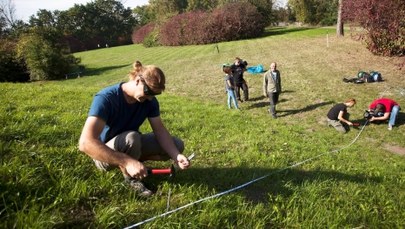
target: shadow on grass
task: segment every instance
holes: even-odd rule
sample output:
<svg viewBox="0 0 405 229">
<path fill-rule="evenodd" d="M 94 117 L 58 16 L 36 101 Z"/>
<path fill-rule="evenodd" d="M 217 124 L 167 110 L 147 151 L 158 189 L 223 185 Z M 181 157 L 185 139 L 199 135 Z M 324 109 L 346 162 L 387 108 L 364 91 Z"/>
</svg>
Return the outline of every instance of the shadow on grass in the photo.
<svg viewBox="0 0 405 229">
<path fill-rule="evenodd" d="M 262 100 L 266 98 L 265 96 L 261 96 L 257 97 L 251 98 L 250 97 L 249 102 L 253 102 Z"/>
<path fill-rule="evenodd" d="M 278 117 L 282 117 L 290 115 L 292 115 L 305 112 L 311 111 L 316 109 L 319 107 L 335 103 L 333 101 L 329 101 L 327 102 L 323 102 L 315 104 L 309 105 L 301 109 L 287 110 L 278 110 Z"/>
<path fill-rule="evenodd" d="M 85 68 L 85 70 L 84 71 L 80 73 L 80 77 L 93 76 L 101 75 L 108 71 L 125 67 L 131 67 L 131 64 L 127 64 L 123 65 L 109 66 L 98 68 Z M 65 79 L 73 79 L 77 78 L 77 73 L 75 72 L 67 74 L 72 76 L 69 76 Z"/>
<path fill-rule="evenodd" d="M 397 126 L 405 125 L 405 113 L 399 112 L 397 116 L 396 123 Z"/>
<path fill-rule="evenodd" d="M 209 191 L 213 189 L 218 193 L 225 192 L 235 187 L 237 191 L 243 191 L 247 200 L 257 203 L 262 202 L 267 202 L 269 195 L 276 196 L 274 195 L 291 196 L 294 192 L 294 188 L 303 185 L 303 183 L 314 182 L 318 183 L 324 181 L 341 182 L 339 181 L 358 183 L 379 183 L 383 180 L 379 177 L 362 174 L 351 175 L 335 171 L 323 171 L 317 170 L 311 171 L 307 171 L 296 169 L 275 169 L 253 168 L 238 167 L 236 168 L 211 168 L 207 169 L 203 168 L 191 168 L 188 170 L 180 171 L 172 181 L 173 183 L 187 186 L 194 185 L 198 186 L 200 185 L 207 186 Z M 156 184 L 156 180 L 161 178 L 152 177 L 149 181 Z M 258 178 L 262 178 L 248 185 L 246 183 L 250 182 Z M 246 184 L 247 186 L 236 188 Z"/>
<path fill-rule="evenodd" d="M 257 102 L 258 103 L 254 103 L 250 105 L 246 108 L 248 110 L 256 108 L 259 108 L 269 106 L 269 102 L 268 99 L 264 96 L 263 95 L 261 96 L 249 99 L 249 102 L 253 102 Z M 292 93 L 296 91 L 289 90 L 285 90 L 287 91 L 283 91 L 282 94 L 288 93 Z M 287 99 L 280 98 L 279 103 L 282 103 L 288 101 Z M 267 99 L 267 101 L 264 102 L 261 100 L 266 99 Z M 259 102 L 256 101 L 261 101 Z"/>
<path fill-rule="evenodd" d="M 261 37 L 273 36 L 289 34 L 299 32 L 314 29 L 316 28 L 300 27 L 273 27 L 275 28 L 266 29 Z"/>
</svg>

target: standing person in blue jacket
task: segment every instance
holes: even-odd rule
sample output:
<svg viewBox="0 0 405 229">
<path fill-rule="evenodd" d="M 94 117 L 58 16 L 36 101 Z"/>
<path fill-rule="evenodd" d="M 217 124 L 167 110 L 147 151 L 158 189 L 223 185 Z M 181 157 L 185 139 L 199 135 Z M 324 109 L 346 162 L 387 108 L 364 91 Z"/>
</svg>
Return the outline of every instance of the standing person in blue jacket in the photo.
<svg viewBox="0 0 405 229">
<path fill-rule="evenodd" d="M 272 116 L 273 118 L 277 118 L 276 108 L 276 104 L 278 103 L 279 98 L 279 94 L 280 94 L 282 90 L 281 83 L 281 75 L 279 70 L 277 70 L 277 65 L 274 61 L 270 66 L 270 69 L 264 74 L 263 79 L 263 94 L 264 96 L 269 98 L 270 102 L 270 107 L 268 111 Z"/>
<path fill-rule="evenodd" d="M 237 98 L 240 102 L 246 101 L 249 99 L 249 95 L 248 86 L 245 79 L 243 75 L 246 70 L 247 62 L 238 57 L 236 57 L 234 62 L 235 63 L 231 65 L 232 74 L 234 78 L 235 86 L 235 90 L 236 96 Z M 242 89 L 243 93 L 244 99 L 243 101 L 241 99 L 240 93 L 240 89 Z"/>
<path fill-rule="evenodd" d="M 234 77 L 233 77 L 231 68 L 228 66 L 223 66 L 223 72 L 226 73 L 225 77 L 224 77 L 226 92 L 227 90 L 227 104 L 229 109 L 233 108 L 232 107 L 231 103 L 233 103 L 235 109 L 239 109 L 238 103 L 236 98 L 235 91 Z"/>
<path fill-rule="evenodd" d="M 146 197 L 152 195 L 151 191 L 145 187 L 141 180 L 148 175 L 147 169 L 142 162 L 149 160 L 167 160 L 171 158 L 181 169 L 189 168 L 190 162 L 182 153 L 184 149 L 184 144 L 182 140 L 172 137 L 164 125 L 160 115 L 159 103 L 156 96 L 162 93 L 165 88 L 165 76 L 161 69 L 152 65 L 137 68 L 135 63 L 134 68 L 129 77 L 129 81 L 113 85 L 102 90 L 95 95 L 80 137 L 79 144 L 79 150 L 85 153 L 93 159 L 97 168 L 103 171 L 106 171 L 112 168 L 119 168 L 124 176 L 125 180 L 134 191 L 140 196 Z M 143 134 L 139 132 L 139 128 L 147 118 L 153 131 L 152 133 Z"/>
</svg>

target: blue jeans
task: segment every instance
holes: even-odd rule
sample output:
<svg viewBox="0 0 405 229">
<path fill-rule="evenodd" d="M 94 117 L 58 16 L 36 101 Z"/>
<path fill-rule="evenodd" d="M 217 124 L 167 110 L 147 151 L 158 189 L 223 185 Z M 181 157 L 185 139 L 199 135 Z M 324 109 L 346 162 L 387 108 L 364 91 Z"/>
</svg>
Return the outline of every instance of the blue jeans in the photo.
<svg viewBox="0 0 405 229">
<path fill-rule="evenodd" d="M 400 108 L 399 106 L 393 106 L 389 119 L 389 124 L 390 126 L 394 126 L 395 124 L 396 118 L 399 112 Z"/>
<path fill-rule="evenodd" d="M 232 101 L 235 108 L 238 109 L 239 109 L 238 104 L 236 97 L 235 92 L 234 90 L 228 89 L 227 92 L 228 96 L 227 101 L 228 108 L 231 108 L 231 101 Z"/>
</svg>

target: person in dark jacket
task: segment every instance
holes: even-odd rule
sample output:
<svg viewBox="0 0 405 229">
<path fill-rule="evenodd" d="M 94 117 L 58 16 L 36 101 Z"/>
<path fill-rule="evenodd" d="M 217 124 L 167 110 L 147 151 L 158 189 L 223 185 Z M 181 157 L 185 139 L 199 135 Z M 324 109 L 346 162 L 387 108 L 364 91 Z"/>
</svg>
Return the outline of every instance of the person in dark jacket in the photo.
<svg viewBox="0 0 405 229">
<path fill-rule="evenodd" d="M 234 64 L 231 65 L 232 72 L 233 78 L 234 76 L 235 90 L 236 96 L 239 101 L 242 102 L 240 94 L 240 89 L 242 89 L 244 98 L 244 101 L 247 101 L 249 98 L 248 86 L 246 81 L 244 78 L 243 74 L 246 70 L 247 62 L 236 56 Z"/>
</svg>

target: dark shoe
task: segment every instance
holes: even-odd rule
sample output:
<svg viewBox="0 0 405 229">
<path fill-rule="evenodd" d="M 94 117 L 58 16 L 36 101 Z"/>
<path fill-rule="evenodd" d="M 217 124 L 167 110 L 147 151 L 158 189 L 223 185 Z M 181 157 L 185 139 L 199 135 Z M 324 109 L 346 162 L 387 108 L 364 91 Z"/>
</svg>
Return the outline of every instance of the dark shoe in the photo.
<svg viewBox="0 0 405 229">
<path fill-rule="evenodd" d="M 132 190 L 133 189 L 139 196 L 144 197 L 149 197 L 153 195 L 153 192 L 145 187 L 143 183 L 140 181 L 133 179 L 129 180 L 127 180 L 128 183 Z"/>
<path fill-rule="evenodd" d="M 275 120 L 276 119 L 279 117 L 275 114 L 272 114 L 272 116 Z"/>
</svg>

